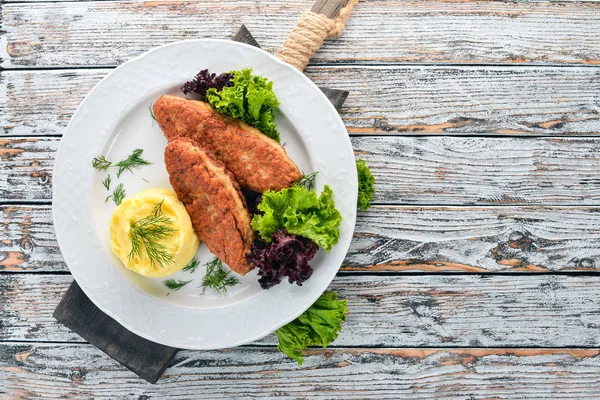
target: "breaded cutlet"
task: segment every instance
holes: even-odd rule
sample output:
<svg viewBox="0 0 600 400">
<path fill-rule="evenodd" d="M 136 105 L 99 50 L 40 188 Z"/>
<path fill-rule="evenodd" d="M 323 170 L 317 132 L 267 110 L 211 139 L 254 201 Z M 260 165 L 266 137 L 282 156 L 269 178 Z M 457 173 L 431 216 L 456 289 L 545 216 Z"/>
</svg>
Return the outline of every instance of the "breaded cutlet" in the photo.
<svg viewBox="0 0 600 400">
<path fill-rule="evenodd" d="M 284 148 L 277 142 L 245 123 L 220 114 L 207 103 L 164 94 L 152 105 L 155 118 L 168 140 L 172 140 L 178 137 L 188 137 L 207 149 L 229 169 L 241 186 L 262 193 L 268 190 L 273 190 L 277 191 L 290 186 L 302 178 L 302 174 L 294 162 L 288 157 Z"/>
<path fill-rule="evenodd" d="M 195 231 L 211 252 L 238 274 L 244 275 L 253 268 L 247 261 L 246 256 L 255 237 L 251 224 L 251 218 L 239 186 L 233 176 L 222 163 L 191 139 L 185 138 L 175 138 L 168 143 L 165 150 L 164 158 L 171 184 L 179 199 L 185 206 L 190 217 Z"/>
</svg>

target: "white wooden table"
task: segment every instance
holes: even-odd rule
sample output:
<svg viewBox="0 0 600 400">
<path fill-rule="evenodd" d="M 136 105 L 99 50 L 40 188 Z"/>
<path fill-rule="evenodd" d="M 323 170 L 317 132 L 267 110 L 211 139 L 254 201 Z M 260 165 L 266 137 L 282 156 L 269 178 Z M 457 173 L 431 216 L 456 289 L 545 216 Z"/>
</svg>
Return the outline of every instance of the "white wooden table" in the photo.
<svg viewBox="0 0 600 400">
<path fill-rule="evenodd" d="M 326 42 L 305 73 L 320 86 L 351 90 L 341 114 L 357 154 L 371 165 L 377 180 L 376 207 L 359 215 L 354 241 L 341 271 L 331 287 L 349 302 L 348 322 L 332 348 L 308 350 L 302 368 L 278 352 L 274 335 L 251 345 L 223 351 L 181 351 L 156 386 L 147 384 L 52 319 L 51 313 L 72 280 L 60 254 L 51 223 L 52 162 L 69 117 L 87 92 L 115 66 L 153 47 L 185 38 L 229 38 L 243 22 L 268 52 L 277 49 L 311 0 L 138 2 L 130 1 L 5 1 L 2 6 L 0 41 L 0 240 L 0 398 L 108 397 L 137 399 L 266 397 L 301 398 L 477 399 L 482 398 L 600 398 L 600 64 L 600 3 L 591 1 L 361 1 L 341 40 Z"/>
</svg>

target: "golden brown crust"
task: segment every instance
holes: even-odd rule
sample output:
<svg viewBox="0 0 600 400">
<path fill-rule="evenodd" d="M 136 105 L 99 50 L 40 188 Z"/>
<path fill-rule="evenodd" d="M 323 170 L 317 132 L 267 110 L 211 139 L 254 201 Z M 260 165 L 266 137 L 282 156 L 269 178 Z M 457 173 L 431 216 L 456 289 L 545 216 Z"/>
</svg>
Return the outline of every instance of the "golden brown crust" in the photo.
<svg viewBox="0 0 600 400">
<path fill-rule="evenodd" d="M 165 162 L 171 183 L 180 201 L 184 204 L 192 222 L 193 226 L 201 241 L 205 243 L 210 251 L 237 273 L 244 275 L 253 268 L 247 261 L 246 256 L 254 239 L 254 232 L 251 226 L 251 218 L 239 186 L 232 175 L 221 162 L 215 159 L 198 144 L 187 138 L 175 138 L 169 142 L 165 150 Z"/>
<path fill-rule="evenodd" d="M 247 124 L 222 115 L 213 110 L 210 105 L 204 102 L 189 100 L 179 97 L 168 95 L 164 95 L 154 103 L 153 108 L 155 118 L 168 140 L 178 137 L 187 137 L 194 140 L 214 154 L 233 174 L 241 186 L 246 187 L 261 193 L 270 190 L 280 190 L 293 184 L 301 179 L 302 174 L 296 165 L 287 155 L 284 148 L 278 143 Z"/>
</svg>

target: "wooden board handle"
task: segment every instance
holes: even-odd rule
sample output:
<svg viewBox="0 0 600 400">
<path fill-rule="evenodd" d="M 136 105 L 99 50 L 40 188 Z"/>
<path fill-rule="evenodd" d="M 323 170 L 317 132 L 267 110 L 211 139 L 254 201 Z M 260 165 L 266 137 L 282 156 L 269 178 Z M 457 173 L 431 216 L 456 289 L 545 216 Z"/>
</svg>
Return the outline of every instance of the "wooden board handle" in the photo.
<svg viewBox="0 0 600 400">
<path fill-rule="evenodd" d="M 340 10 L 345 4 L 345 0 L 317 0 L 311 9 L 311 11 L 317 14 L 322 14 L 331 19 L 332 19 L 337 15 Z"/>
<path fill-rule="evenodd" d="M 277 53 L 277 57 L 302 71 L 316 52 L 322 45 L 325 39 L 330 36 L 338 37 L 343 30 L 351 12 L 358 0 L 318 0 L 314 5 L 311 10 L 303 13 L 298 23 L 293 29 L 281 48 Z M 340 16 L 336 18 L 339 12 Z"/>
<path fill-rule="evenodd" d="M 344 90 L 334 89 L 319 87 L 319 88 L 326 96 L 331 102 L 338 111 L 340 110 L 348 96 L 349 92 Z M 243 24 L 233 38 L 234 41 L 240 42 L 251 45 L 256 47 L 261 48 L 261 47 L 246 27 Z"/>
</svg>

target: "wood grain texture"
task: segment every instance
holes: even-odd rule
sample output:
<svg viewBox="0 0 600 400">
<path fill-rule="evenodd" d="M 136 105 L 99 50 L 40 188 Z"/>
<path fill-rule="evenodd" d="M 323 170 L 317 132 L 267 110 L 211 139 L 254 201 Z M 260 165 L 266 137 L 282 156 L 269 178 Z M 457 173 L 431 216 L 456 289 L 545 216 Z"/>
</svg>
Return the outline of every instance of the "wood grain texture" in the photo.
<svg viewBox="0 0 600 400">
<path fill-rule="evenodd" d="M 338 111 L 342 110 L 344 104 L 346 100 L 349 95 L 349 91 L 337 89 L 334 89 L 319 87 L 326 97 L 330 100 L 333 105 Z"/>
<path fill-rule="evenodd" d="M 66 271 L 67 269 L 57 243 L 52 221 L 52 211 L 51 206 L 16 206 L 11 205 L 0 207 L 0 230 L 2 238 L 0 242 L 0 270 L 21 272 L 26 271 Z"/>
<path fill-rule="evenodd" d="M 354 238 L 342 268 L 345 271 L 420 271 L 433 273 L 453 271 L 457 272 L 496 273 L 503 272 L 596 271 L 600 264 L 600 210 L 594 208 L 524 207 L 396 207 L 378 206 L 365 213 L 359 212 Z"/>
<path fill-rule="evenodd" d="M 258 48 L 261 48 L 260 44 L 259 44 L 249 31 L 246 26 L 242 24 L 236 34 L 233 36 L 232 40 L 238 42 L 244 43 Z"/>
<path fill-rule="evenodd" d="M 354 237 L 341 271 L 360 273 L 389 272 L 398 271 L 439 273 L 444 272 L 483 273 L 559 271 L 563 272 L 596 271 L 600 268 L 600 209 L 587 207 L 411 207 L 377 206 L 368 211 L 359 213 Z M 0 271 L 49 273 L 68 271 L 55 239 L 50 206 L 27 206 L 12 205 L 0 207 L 0 230 L 3 238 L 0 242 Z"/>
<path fill-rule="evenodd" d="M 312 7 L 311 11 L 318 14 L 322 14 L 332 19 L 335 17 L 346 1 L 344 0 L 317 0 Z"/>
<path fill-rule="evenodd" d="M 70 71 L 39 71 L 39 73 L 24 72 L 14 73 L 1 71 L 0 76 L 0 121 L 4 134 L 27 136 L 59 135 L 63 133 L 74 111 L 87 94 L 109 71 L 105 70 L 81 71 L 72 70 Z"/>
<path fill-rule="evenodd" d="M 600 391 L 600 275 L 594 275 L 600 262 L 600 160 L 599 138 L 471 138 L 413 137 L 420 135 L 596 135 L 600 133 L 600 69 L 582 66 L 600 64 L 600 2 L 456 1 L 379 0 L 359 4 L 342 39 L 327 41 L 306 73 L 319 85 L 352 92 L 341 113 L 358 156 L 372 166 L 378 182 L 376 202 L 406 206 L 381 205 L 359 215 L 356 232 L 341 273 L 330 287 L 349 301 L 349 319 L 331 350 L 308 349 L 303 367 L 277 353 L 273 334 L 254 345 L 225 351 L 180 352 L 157 387 L 149 386 L 52 318 L 52 312 L 73 279 L 66 272 L 52 228 L 50 207 L 53 159 L 68 120 L 83 97 L 110 69 L 42 70 L 48 67 L 114 66 L 158 45 L 187 38 L 207 37 L 229 39 L 243 22 L 267 51 L 275 51 L 313 0 L 136 2 L 132 1 L 30 3 L 9 1 L 3 4 L 0 31 L 0 67 L 26 70 L 0 72 L 0 193 L 0 208 L 0 339 L 17 343 L 0 342 L 0 398 L 104 397 L 141 399 L 234 397 L 423 399 L 532 398 L 597 398 Z M 507 64 L 503 66 L 414 66 L 395 63 Z M 564 347 L 568 349 L 497 349 L 514 346 Z M 569 272 L 558 275 L 501 273 L 512 272 Z M 391 274 L 402 271 L 422 271 L 431 275 Z M 35 343 L 31 341 L 68 341 L 72 344 Z M 435 274 L 450 271 L 465 273 L 461 275 Z"/>
<path fill-rule="evenodd" d="M 219 351 L 180 351 L 157 385 L 149 385 L 89 345 L 71 345 L 6 343 L 0 345 L 0 378 L 5 384 L 0 392 L 14 398 L 27 398 L 69 396 L 81 398 L 165 399 L 186 399 L 193 393 L 201 393 L 203 399 L 267 397 L 287 399 L 309 398 L 328 399 L 502 399 L 520 399 L 534 397 L 538 399 L 595 399 L 600 388 L 600 352 L 596 350 L 558 349 L 344 349 L 307 351 L 304 365 L 300 367 L 274 349 L 242 348 Z"/>
<path fill-rule="evenodd" d="M 600 133 L 600 68 L 532 67 L 474 67 L 390 66 L 386 67 L 313 67 L 306 70 L 306 75 L 320 87 L 351 91 L 340 114 L 350 134 L 398 134 L 421 135 L 434 134 L 477 135 L 483 133 L 490 135 L 594 135 Z M 10 71 L 0 74 L 0 124 L 5 135 L 36 136 L 62 134 L 73 112 L 93 86 L 111 70 Z"/>
<path fill-rule="evenodd" d="M 520 138 L 410 137 L 365 137 L 352 137 L 352 143 L 357 157 L 364 159 L 371 168 L 376 180 L 375 202 L 387 204 L 442 205 L 538 204 L 553 205 L 596 205 L 600 203 L 600 138 Z M 0 176 L 0 202 L 47 202 L 51 200 L 51 190 L 53 161 L 60 142 L 58 137 L 32 138 L 0 138 L 0 166 L 4 172 Z"/>
<path fill-rule="evenodd" d="M 597 204 L 600 197 L 600 142 L 595 139 L 555 138 L 518 139 L 510 138 L 415 137 L 356 137 L 351 139 L 355 153 L 369 165 L 376 180 L 375 202 L 414 204 L 556 204 Z"/>
<path fill-rule="evenodd" d="M 596 64 L 600 62 L 600 4 L 593 2 L 540 2 L 442 1 L 392 0 L 359 3 L 341 39 L 327 41 L 313 59 L 313 63 L 364 62 L 459 63 L 549 63 Z M 6 32 L 0 42 L 0 66 L 13 68 L 28 67 L 109 65 L 115 66 L 156 46 L 178 40 L 193 38 L 229 38 L 244 23 L 263 47 L 272 52 L 279 48 L 297 21 L 301 12 L 310 9 L 314 0 L 292 0 L 246 1 L 224 0 L 203 2 L 187 1 L 135 2 L 131 1 L 28 4 L 4 3 L 2 29 Z"/>
<path fill-rule="evenodd" d="M 337 276 L 330 288 L 348 301 L 349 314 L 343 329 L 334 346 L 386 347 L 455 346 L 487 347 L 506 346 L 566 347 L 573 346 L 600 347 L 598 331 L 600 324 L 600 276 L 498 275 L 446 275 L 406 276 Z M 77 335 L 55 321 L 52 317 L 54 309 L 72 281 L 72 277 L 67 275 L 23 274 L 0 274 L 0 295 L 4 300 L 0 307 L 0 340 L 82 341 Z M 266 345 L 274 345 L 278 342 L 273 334 L 257 342 Z"/>
<path fill-rule="evenodd" d="M 17 198 L 23 201 L 39 201 L 43 199 L 47 200 L 51 199 L 52 172 L 54 160 L 59 143 L 58 138 L 18 138 L 14 139 L 0 139 L 0 182 L 0 202 Z"/>
</svg>

